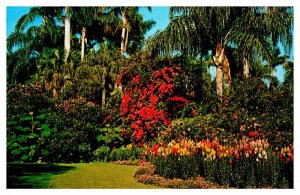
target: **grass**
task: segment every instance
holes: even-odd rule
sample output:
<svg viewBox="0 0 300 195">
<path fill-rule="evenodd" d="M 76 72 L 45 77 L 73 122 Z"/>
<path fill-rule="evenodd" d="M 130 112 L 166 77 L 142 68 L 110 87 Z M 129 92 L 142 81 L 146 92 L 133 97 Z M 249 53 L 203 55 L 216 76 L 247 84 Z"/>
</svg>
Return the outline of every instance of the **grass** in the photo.
<svg viewBox="0 0 300 195">
<path fill-rule="evenodd" d="M 49 188 L 49 182 L 54 175 L 59 174 L 63 174 L 70 170 L 76 168 L 72 166 L 57 165 L 55 164 L 28 164 L 10 163 L 8 164 L 7 165 L 7 188 Z"/>
<path fill-rule="evenodd" d="M 133 176 L 136 166 L 118 165 L 106 163 L 80 163 L 76 164 L 7 164 L 7 188 L 48 188 L 63 189 L 61 188 L 76 189 L 98 188 L 105 189 L 147 189 L 160 188 L 156 186 L 143 184 L 136 181 Z"/>
</svg>

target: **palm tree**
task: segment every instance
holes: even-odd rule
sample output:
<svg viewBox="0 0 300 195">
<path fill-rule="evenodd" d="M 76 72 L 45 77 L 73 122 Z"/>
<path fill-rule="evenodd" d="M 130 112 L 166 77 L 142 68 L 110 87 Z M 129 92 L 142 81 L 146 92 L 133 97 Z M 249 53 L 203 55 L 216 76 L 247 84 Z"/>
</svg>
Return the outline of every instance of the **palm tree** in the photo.
<svg viewBox="0 0 300 195">
<path fill-rule="evenodd" d="M 274 46 L 277 46 L 279 41 L 280 42 L 288 54 L 292 46 L 293 13 L 293 9 L 289 7 L 253 7 L 251 8 L 242 8 L 243 17 L 236 20 L 233 28 L 228 37 L 227 41 L 236 43 L 242 50 L 243 66 L 243 75 L 246 79 L 249 75 L 249 71 L 250 65 L 254 61 L 250 59 L 255 59 L 254 55 L 260 56 L 262 58 L 268 61 L 272 61 L 274 57 L 271 51 L 273 50 Z"/>
<path fill-rule="evenodd" d="M 30 77 L 30 75 L 37 71 L 37 65 L 38 59 L 41 53 L 44 48 L 55 48 L 62 39 L 61 32 L 62 28 L 56 24 L 54 18 L 56 13 L 58 14 L 59 9 L 38 7 L 36 8 L 31 8 L 30 11 L 19 19 L 14 32 L 7 38 L 7 46 L 8 56 L 14 56 L 14 59 L 11 59 L 7 64 L 9 72 L 8 71 L 9 82 L 23 82 Z M 41 25 L 34 26 L 30 23 L 39 17 L 43 18 Z M 26 31 L 23 30 L 27 27 Z"/>
<path fill-rule="evenodd" d="M 115 31 L 115 34 L 120 27 L 121 27 L 122 31 L 121 32 L 121 44 L 120 46 L 121 54 L 125 54 L 126 52 L 129 38 L 129 34 L 132 30 L 133 32 L 133 36 L 136 35 L 144 35 L 147 31 L 151 29 L 155 23 L 155 22 L 151 20 L 149 21 L 143 21 L 143 17 L 138 12 L 140 8 L 141 7 L 116 7 L 111 9 L 111 12 L 115 14 L 117 16 L 121 17 L 121 21 L 118 25 Z M 137 41 L 133 38 L 136 42 L 144 38 L 142 37 L 136 37 Z M 147 11 L 151 11 L 151 7 L 147 7 Z"/>
<path fill-rule="evenodd" d="M 65 7 L 65 11 L 64 24 L 65 28 L 64 39 L 64 43 L 65 59 L 64 57 L 65 63 L 66 63 L 70 53 L 71 43 L 71 20 L 70 15 L 71 15 L 70 11 L 70 7 Z"/>
<path fill-rule="evenodd" d="M 173 52 L 175 51 L 195 55 L 195 53 L 210 51 L 214 54 L 214 62 L 217 67 L 216 80 L 216 85 L 217 93 L 220 98 L 223 94 L 223 70 L 226 78 L 230 78 L 230 71 L 230 67 L 224 66 L 224 62 L 226 62 L 226 48 L 239 46 L 244 48 L 242 53 L 243 57 L 244 74 L 246 78 L 249 73 L 249 56 L 259 54 L 264 57 L 267 56 L 272 45 L 269 39 L 273 39 L 273 43 L 277 40 L 286 40 L 283 38 L 291 33 L 291 21 L 290 17 L 284 19 L 282 13 L 288 13 L 288 9 L 280 8 L 280 12 L 272 12 L 272 14 L 279 15 L 276 17 L 265 16 L 265 12 L 263 8 L 211 7 L 175 7 L 170 9 L 171 21 L 165 31 L 158 33 L 148 41 L 148 48 L 157 53 Z M 272 22 L 272 18 L 281 18 L 282 25 L 277 24 L 278 22 Z M 285 25 L 284 30 L 277 29 L 272 32 L 272 28 L 280 28 Z M 286 42 L 291 44 L 291 38 L 288 36 Z M 266 25 L 268 30 L 262 30 Z M 227 83 L 231 84 L 229 79 Z M 177 15 L 176 18 L 172 16 Z"/>
<path fill-rule="evenodd" d="M 170 9 L 171 21 L 169 25 L 165 31 L 161 32 L 148 41 L 148 47 L 165 52 L 170 52 L 177 51 L 191 55 L 194 55 L 198 53 L 207 53 L 207 51 L 215 51 L 214 57 L 214 61 L 217 68 L 216 81 L 217 94 L 221 97 L 223 94 L 223 62 L 226 58 L 225 49 L 226 46 L 225 41 L 231 26 L 237 14 L 237 10 L 233 8 L 227 7 L 175 7 Z M 225 77 L 230 78 L 230 70 L 227 66 Z M 230 83 L 230 79 L 228 79 L 228 83 Z M 180 15 L 175 17 L 174 15 Z"/>
</svg>

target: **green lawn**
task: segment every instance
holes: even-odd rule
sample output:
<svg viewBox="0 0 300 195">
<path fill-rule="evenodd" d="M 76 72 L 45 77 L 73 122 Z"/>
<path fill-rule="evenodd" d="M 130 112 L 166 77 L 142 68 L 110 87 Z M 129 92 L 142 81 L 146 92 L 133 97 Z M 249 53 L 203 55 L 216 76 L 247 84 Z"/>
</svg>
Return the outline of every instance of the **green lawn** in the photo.
<svg viewBox="0 0 300 195">
<path fill-rule="evenodd" d="M 152 185 L 145 185 L 136 181 L 133 176 L 136 166 L 117 165 L 106 163 L 80 163 L 76 164 L 7 164 L 7 188 L 57 188 L 55 189 L 66 188 L 76 189 L 83 188 L 100 188 L 109 189 L 113 188 L 138 189 L 160 188 Z"/>
</svg>

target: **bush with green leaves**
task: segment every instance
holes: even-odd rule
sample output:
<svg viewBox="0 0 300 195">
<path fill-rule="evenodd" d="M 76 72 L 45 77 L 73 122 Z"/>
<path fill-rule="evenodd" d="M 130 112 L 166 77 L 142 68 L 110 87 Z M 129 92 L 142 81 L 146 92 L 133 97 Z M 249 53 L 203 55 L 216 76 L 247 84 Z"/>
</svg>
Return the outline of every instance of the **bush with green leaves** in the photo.
<svg viewBox="0 0 300 195">
<path fill-rule="evenodd" d="M 10 118 L 7 122 L 7 157 L 8 161 L 36 162 L 44 161 L 44 159 L 47 159 L 49 151 L 47 150 L 47 146 L 52 138 L 52 137 L 57 131 L 56 127 L 51 127 L 47 122 L 48 113 L 38 113 L 30 112 L 28 115 L 20 114 Z"/>
<path fill-rule="evenodd" d="M 38 113 L 46 109 L 50 109 L 54 105 L 53 104 L 50 98 L 48 98 L 47 93 L 43 91 L 41 87 L 37 85 L 11 85 L 13 86 L 8 86 L 7 95 L 7 116 L 9 121 L 11 119 L 9 118 L 20 114 L 27 114 L 30 112 Z"/>
<path fill-rule="evenodd" d="M 139 147 L 130 144 L 125 147 L 126 146 L 122 146 L 118 148 L 113 148 L 111 149 L 107 146 L 102 146 L 95 150 L 93 153 L 96 159 L 96 160 L 101 161 L 107 162 L 108 161 L 118 161 L 135 160 L 140 159 L 142 156 L 142 149 Z"/>
<path fill-rule="evenodd" d="M 88 162 L 93 160 L 93 151 L 99 147 L 97 136 L 99 135 L 99 131 L 98 131 L 101 126 L 101 122 L 103 118 L 100 106 L 97 105 L 91 102 L 86 101 L 84 98 L 79 98 L 77 99 L 72 99 L 66 100 L 59 104 L 57 104 L 54 110 L 49 117 L 49 123 L 57 128 L 57 132 L 55 134 L 47 147 L 49 154 L 49 161 L 54 162 Z"/>
</svg>

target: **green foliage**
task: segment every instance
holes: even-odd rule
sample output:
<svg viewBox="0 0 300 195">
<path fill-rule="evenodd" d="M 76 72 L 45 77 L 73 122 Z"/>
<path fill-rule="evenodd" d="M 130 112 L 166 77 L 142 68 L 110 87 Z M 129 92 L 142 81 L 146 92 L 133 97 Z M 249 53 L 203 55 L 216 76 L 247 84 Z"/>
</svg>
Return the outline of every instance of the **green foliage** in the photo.
<svg viewBox="0 0 300 195">
<path fill-rule="evenodd" d="M 13 85 L 8 87 L 7 94 L 7 113 L 8 121 L 13 117 L 19 114 L 27 114 L 30 112 L 37 113 L 42 111 L 43 110 L 50 108 L 54 105 L 53 104 L 50 99 L 51 98 L 48 98 L 46 93 L 44 92 L 40 86 L 36 85 Z"/>
<path fill-rule="evenodd" d="M 110 149 L 110 148 L 106 146 L 102 146 L 95 150 L 93 153 L 96 158 L 96 160 L 105 161 L 103 162 L 112 161 L 116 161 L 133 160 L 140 159 L 142 154 L 142 149 L 136 146 L 128 145 L 126 147 L 122 146 L 118 148 L 114 148 Z"/>
<path fill-rule="evenodd" d="M 121 135 L 121 128 L 119 127 L 114 128 L 110 128 L 110 126 L 108 123 L 105 128 L 100 128 L 98 132 L 99 133 L 97 137 L 97 142 L 98 140 L 99 145 L 105 145 L 109 147 L 110 148 L 116 147 L 116 148 L 120 147 L 123 141 L 123 139 Z"/>
<path fill-rule="evenodd" d="M 77 99 L 70 99 L 56 105 L 55 112 L 51 113 L 49 117 L 49 124 L 57 128 L 57 132 L 52 138 L 50 142 L 47 146 L 47 149 L 49 153 L 47 160 L 53 162 L 88 162 L 93 160 L 93 156 L 92 152 L 98 147 L 98 143 L 97 138 L 98 132 L 97 130 L 100 126 L 102 118 L 101 111 L 100 107 L 90 102 L 88 102 L 84 99 L 81 98 Z"/>
<path fill-rule="evenodd" d="M 42 113 L 35 117 L 33 112 L 31 112 L 27 115 L 23 115 L 21 114 L 13 117 L 9 120 L 7 124 L 7 155 L 8 161 L 36 162 L 40 160 L 43 160 L 47 158 L 48 153 L 46 149 L 47 145 L 51 141 L 51 136 L 57 132 L 57 128 L 51 128 L 47 122 L 46 118 L 49 113 Z"/>
</svg>

